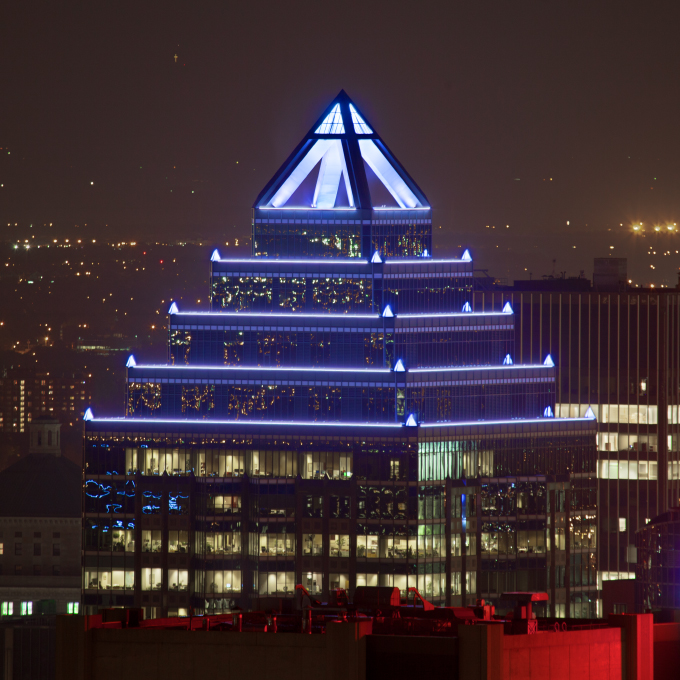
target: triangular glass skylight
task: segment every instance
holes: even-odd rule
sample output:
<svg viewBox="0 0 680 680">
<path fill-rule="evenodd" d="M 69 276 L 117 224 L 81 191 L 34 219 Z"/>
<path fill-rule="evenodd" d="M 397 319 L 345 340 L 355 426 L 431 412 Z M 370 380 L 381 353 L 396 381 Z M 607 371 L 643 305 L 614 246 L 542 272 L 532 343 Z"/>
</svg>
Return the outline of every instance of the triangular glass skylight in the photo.
<svg viewBox="0 0 680 680">
<path fill-rule="evenodd" d="M 316 123 L 257 199 L 255 208 L 298 210 L 353 210 L 358 208 L 380 210 L 429 210 L 426 199 L 375 131 L 369 127 L 345 93 L 341 92 L 320 121 Z"/>
<path fill-rule="evenodd" d="M 339 104 L 336 104 L 331 111 L 326 117 L 320 126 L 315 130 L 316 134 L 344 134 L 345 130 L 342 118 Z"/>
<path fill-rule="evenodd" d="M 372 134 L 373 132 L 369 126 L 367 125 L 358 113 L 353 105 L 350 102 L 349 106 L 352 118 L 352 121 L 354 126 L 354 130 L 356 134 Z"/>
</svg>

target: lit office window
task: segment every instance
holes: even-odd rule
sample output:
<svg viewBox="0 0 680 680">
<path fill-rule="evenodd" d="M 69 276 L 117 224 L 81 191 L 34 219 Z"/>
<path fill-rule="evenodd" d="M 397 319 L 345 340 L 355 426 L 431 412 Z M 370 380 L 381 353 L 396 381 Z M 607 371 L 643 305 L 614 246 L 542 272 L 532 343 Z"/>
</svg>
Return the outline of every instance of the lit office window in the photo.
<svg viewBox="0 0 680 680">
<path fill-rule="evenodd" d="M 21 615 L 24 616 L 28 616 L 32 615 L 33 611 L 33 605 L 32 601 L 26 601 L 21 603 Z"/>
<path fill-rule="evenodd" d="M 67 613 L 70 614 L 78 614 L 79 612 L 79 602 L 69 602 L 67 605 Z"/>
<path fill-rule="evenodd" d="M 627 521 L 625 517 L 620 517 L 619 520 L 619 531 L 621 532 L 625 532 L 627 528 Z"/>
<path fill-rule="evenodd" d="M 0 606 L 0 615 L 5 616 L 13 616 L 13 602 L 3 602 Z"/>
</svg>

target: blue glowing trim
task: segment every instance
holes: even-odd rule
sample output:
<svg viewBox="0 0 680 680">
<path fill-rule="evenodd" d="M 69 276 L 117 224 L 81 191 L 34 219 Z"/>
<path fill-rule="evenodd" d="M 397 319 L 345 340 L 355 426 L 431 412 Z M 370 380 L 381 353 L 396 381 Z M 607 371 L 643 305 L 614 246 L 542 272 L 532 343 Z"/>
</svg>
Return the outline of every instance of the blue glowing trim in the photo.
<svg viewBox="0 0 680 680">
<path fill-rule="evenodd" d="M 340 105 L 336 104 L 315 132 L 317 134 L 345 134 L 345 130 L 340 109 Z"/>
<path fill-rule="evenodd" d="M 495 316 L 506 316 L 501 312 L 494 311 L 496 312 L 473 312 L 463 313 L 457 312 L 422 314 L 415 314 L 411 313 L 399 314 L 399 318 L 421 318 L 450 317 L 465 317 L 467 318 L 472 317 Z"/>
<path fill-rule="evenodd" d="M 520 424 L 546 424 L 546 418 L 534 418 L 532 419 L 519 419 L 488 421 L 449 422 L 431 423 L 419 423 L 420 427 L 428 428 L 439 427 L 453 427 L 490 426 Z M 568 422 L 573 422 L 592 423 L 592 419 L 586 418 L 552 418 L 551 422 L 557 423 Z"/>
<path fill-rule="evenodd" d="M 387 318 L 393 318 L 394 314 L 392 310 L 390 305 L 388 303 L 384 309 L 382 315 L 382 317 Z"/>
<path fill-rule="evenodd" d="M 462 529 L 464 533 L 467 527 L 466 514 L 466 494 L 461 494 L 461 499 Z"/>
<path fill-rule="evenodd" d="M 471 262 L 472 258 L 470 253 L 468 249 L 466 249 L 461 257 L 461 261 Z"/>
<path fill-rule="evenodd" d="M 380 256 L 379 251 L 376 250 L 373 255 L 371 259 L 371 263 L 382 263 L 383 261 Z"/>
<path fill-rule="evenodd" d="M 212 254 L 211 257 L 211 261 L 219 261 L 220 259 L 220 254 L 218 250 L 219 249 L 215 249 Z"/>
<path fill-rule="evenodd" d="M 107 504 L 106 507 L 106 512 L 109 513 L 118 513 L 122 509 L 122 505 L 118 504 Z"/>
<path fill-rule="evenodd" d="M 221 370 L 228 371 L 232 370 L 237 371 L 283 371 L 306 372 L 331 372 L 346 373 L 350 372 L 355 373 L 389 373 L 391 369 L 379 368 L 359 368 L 355 369 L 339 368 L 284 367 L 274 366 L 267 367 L 255 366 L 227 366 L 219 365 L 215 366 L 185 365 L 137 365 L 136 368 L 141 369 L 174 370 L 183 370 L 212 371 Z"/>
<path fill-rule="evenodd" d="M 423 260 L 422 256 L 417 258 L 395 258 L 386 260 L 385 264 L 414 264 L 423 265 Z M 428 264 L 434 264 L 467 263 L 467 260 L 457 259 L 436 259 L 432 258 L 428 260 Z M 448 273 L 446 272 L 442 272 L 442 276 Z"/>
<path fill-rule="evenodd" d="M 422 257 L 424 258 L 428 258 L 429 256 L 428 250 L 426 248 L 423 250 Z"/>
<path fill-rule="evenodd" d="M 363 428 L 403 428 L 403 423 L 376 423 L 354 422 L 350 423 L 344 422 L 285 421 L 226 420 L 206 420 L 135 418 L 117 417 L 115 418 L 99 418 L 92 422 L 101 423 L 126 423 L 130 425 L 139 424 L 172 424 L 196 426 L 203 425 L 211 425 L 225 426 L 242 425 L 269 426 L 320 427 Z"/>
<path fill-rule="evenodd" d="M 153 514 L 154 511 L 160 511 L 160 506 L 150 505 L 146 505 L 148 506 L 143 506 L 142 510 L 144 514 Z"/>
<path fill-rule="evenodd" d="M 548 354 L 544 362 L 544 366 L 550 367 L 554 367 L 556 365 L 555 364 L 550 354 Z"/>
<path fill-rule="evenodd" d="M 274 317 L 282 317 L 292 319 L 300 318 L 335 319 L 343 318 L 362 319 L 378 319 L 381 315 L 374 314 L 370 315 L 366 314 L 341 313 L 335 314 L 331 313 L 319 314 L 309 314 L 292 312 L 282 313 L 265 313 L 243 312 L 182 312 L 177 315 L 184 316 L 236 317 L 253 317 L 259 319 L 264 319 Z"/>
<path fill-rule="evenodd" d="M 418 423 L 413 413 L 410 413 L 405 423 L 406 428 L 407 427 L 417 427 Z"/>
<path fill-rule="evenodd" d="M 513 362 L 511 357 L 510 354 L 507 354 L 503 361 L 503 365 L 513 365 Z"/>
<path fill-rule="evenodd" d="M 356 134 L 372 134 L 373 132 L 370 127 L 366 124 L 353 105 L 350 102 L 349 106 L 353 124 L 354 128 Z"/>
<path fill-rule="evenodd" d="M 596 420 L 596 417 L 591 407 L 589 406 L 584 416 L 586 419 L 595 420 Z"/>
<path fill-rule="evenodd" d="M 92 421 L 94 418 L 93 412 L 92 412 L 91 408 L 87 408 L 84 414 L 83 419 L 85 421 Z"/>
<path fill-rule="evenodd" d="M 511 363 L 506 365 L 504 361 L 503 365 L 490 365 L 435 367 L 421 368 L 415 368 L 409 369 L 409 373 L 440 372 L 477 371 L 517 370 L 528 369 L 543 369 L 546 367 L 541 364 L 533 365 L 515 364 Z"/>
<path fill-rule="evenodd" d="M 391 211 L 412 210 L 429 210 L 432 208 L 429 206 L 425 206 L 403 207 L 395 206 L 393 207 L 373 207 L 372 210 L 375 211 Z"/>
<path fill-rule="evenodd" d="M 176 302 L 172 302 L 168 310 L 168 314 L 171 315 L 178 314 L 179 312 L 178 306 L 177 306 Z"/>
<path fill-rule="evenodd" d="M 221 259 L 218 262 L 225 263 L 237 263 L 250 264 L 254 263 L 263 264 L 306 264 L 356 264 L 367 265 L 369 261 L 363 258 L 335 258 L 313 259 L 285 259 L 258 257 L 256 258 L 243 258 Z M 214 275 L 219 276 L 219 274 Z"/>
<path fill-rule="evenodd" d="M 258 209 L 265 210 L 282 210 L 305 211 L 310 211 L 315 209 L 308 206 L 276 206 L 268 205 L 258 207 Z M 354 207 L 333 207 L 331 208 L 324 208 L 324 210 L 347 211 L 355 211 L 358 209 Z"/>
<path fill-rule="evenodd" d="M 510 314 L 514 313 L 513 309 L 509 301 L 504 305 L 502 312 L 507 314 L 509 313 Z"/>
<path fill-rule="evenodd" d="M 554 414 L 551 407 L 547 406 L 544 410 L 543 414 L 544 418 L 554 418 Z"/>
<path fill-rule="evenodd" d="M 469 302 L 466 301 L 463 306 L 462 308 L 462 312 L 465 313 L 470 313 L 473 311 L 471 306 Z"/>
<path fill-rule="evenodd" d="M 126 368 L 136 367 L 136 362 L 134 356 L 131 354 L 128 359 L 126 363 Z"/>
<path fill-rule="evenodd" d="M 407 370 L 406 369 L 402 360 L 400 358 L 396 363 L 394 367 L 394 372 L 404 372 Z"/>
</svg>

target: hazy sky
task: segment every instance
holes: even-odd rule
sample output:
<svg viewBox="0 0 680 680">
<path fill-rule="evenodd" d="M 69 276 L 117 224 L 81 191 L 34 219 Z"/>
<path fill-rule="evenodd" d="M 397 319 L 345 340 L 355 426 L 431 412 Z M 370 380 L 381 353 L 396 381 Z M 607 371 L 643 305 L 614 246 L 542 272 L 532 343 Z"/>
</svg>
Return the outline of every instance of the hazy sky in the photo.
<svg viewBox="0 0 680 680">
<path fill-rule="evenodd" d="M 0 224 L 87 224 L 96 235 L 193 237 L 198 234 L 217 243 L 250 234 L 250 206 L 260 190 L 332 98 L 344 87 L 433 203 L 439 252 L 462 242 L 485 254 L 483 265 L 515 275 L 531 267 L 536 275 L 553 271 L 592 272 L 592 256 L 627 255 L 637 276 L 674 278 L 680 261 L 680 236 L 632 238 L 631 223 L 642 221 L 645 229 L 680 221 L 680 68 L 679 7 L 677 3 L 509 2 L 155 2 L 131 3 L 4 3 L 0 12 Z M 652 271 L 645 253 L 651 243 L 668 254 Z"/>
</svg>

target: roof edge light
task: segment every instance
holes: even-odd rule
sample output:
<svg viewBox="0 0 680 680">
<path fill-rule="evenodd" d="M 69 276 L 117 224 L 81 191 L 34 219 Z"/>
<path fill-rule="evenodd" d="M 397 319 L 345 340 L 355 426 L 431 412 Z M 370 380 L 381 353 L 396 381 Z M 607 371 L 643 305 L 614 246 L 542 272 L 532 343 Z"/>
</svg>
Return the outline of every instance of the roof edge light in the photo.
<svg viewBox="0 0 680 680">
<path fill-rule="evenodd" d="M 180 313 L 177 304 L 173 301 L 170 306 L 168 310 L 168 314 L 172 315 Z"/>
<path fill-rule="evenodd" d="M 471 306 L 469 302 L 467 300 L 462 307 L 462 312 L 465 313 L 470 313 L 473 311 Z"/>
<path fill-rule="evenodd" d="M 92 411 L 91 408 L 87 408 L 84 414 L 83 419 L 85 421 L 92 421 L 94 420 L 94 416 Z"/>
<path fill-rule="evenodd" d="M 398 359 L 394 367 L 394 372 L 405 372 L 406 370 L 405 366 L 402 360 Z"/>
<path fill-rule="evenodd" d="M 508 314 L 513 314 L 514 312 L 510 302 L 506 302 L 502 310 L 503 313 Z"/>
<path fill-rule="evenodd" d="M 469 249 L 465 249 L 461 257 L 461 260 L 467 262 L 472 262 L 472 258 Z"/>
<path fill-rule="evenodd" d="M 221 259 L 218 249 L 214 249 L 214 250 L 211 256 L 211 262 L 218 261 Z"/>
<path fill-rule="evenodd" d="M 405 423 L 406 428 L 407 427 L 417 427 L 418 423 L 414 414 L 412 412 L 408 417 Z"/>
<path fill-rule="evenodd" d="M 550 367 L 554 367 L 556 365 L 555 364 L 551 356 L 551 354 L 548 354 L 545 359 L 543 363 L 544 366 Z"/>
<path fill-rule="evenodd" d="M 395 316 L 390 305 L 389 304 L 385 306 L 385 307 L 382 314 L 382 317 L 387 318 L 392 318 Z"/>
<path fill-rule="evenodd" d="M 377 264 L 381 264 L 383 261 L 380 256 L 380 252 L 376 250 L 373 255 L 371 259 L 371 263 Z"/>
<path fill-rule="evenodd" d="M 135 356 L 131 354 L 128 359 L 126 363 L 126 367 L 129 368 L 133 368 L 137 366 L 136 361 L 134 357 Z"/>
</svg>

